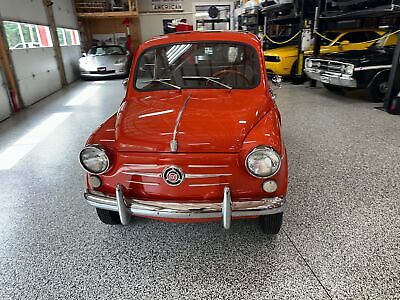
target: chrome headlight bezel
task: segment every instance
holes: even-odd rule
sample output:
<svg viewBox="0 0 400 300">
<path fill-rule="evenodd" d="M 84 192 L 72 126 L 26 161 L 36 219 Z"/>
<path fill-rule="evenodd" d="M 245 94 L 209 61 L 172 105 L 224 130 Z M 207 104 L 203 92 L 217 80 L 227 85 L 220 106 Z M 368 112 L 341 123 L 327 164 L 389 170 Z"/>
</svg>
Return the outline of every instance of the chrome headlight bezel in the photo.
<svg viewBox="0 0 400 300">
<path fill-rule="evenodd" d="M 347 75 L 351 75 L 349 76 L 353 75 L 354 71 L 354 65 L 347 65 L 345 68 L 345 74 Z"/>
<path fill-rule="evenodd" d="M 110 164 L 109 156 L 108 156 L 106 151 L 104 147 L 102 145 L 96 144 L 91 144 L 93 145 L 88 145 L 86 146 L 80 151 L 79 156 L 79 161 L 82 168 L 90 174 L 96 175 L 100 175 L 105 173 L 109 170 Z M 89 168 L 84 162 L 83 159 L 83 154 L 88 150 L 95 150 L 98 154 L 98 156 L 100 156 L 104 159 L 105 157 L 105 164 L 102 168 L 102 169 L 97 171 Z"/>
<path fill-rule="evenodd" d="M 306 65 L 307 68 L 312 68 L 313 67 L 313 63 L 311 59 L 307 58 L 306 61 L 305 65 Z"/>
<path fill-rule="evenodd" d="M 265 179 L 271 178 L 279 172 L 281 166 L 282 160 L 280 156 L 272 147 L 266 146 L 258 146 L 253 149 L 246 157 L 245 162 L 245 166 L 248 173 L 252 176 L 256 178 Z M 249 158 L 251 158 L 251 156 L 255 155 L 261 152 L 267 153 L 268 154 L 266 155 L 270 157 L 271 162 L 274 162 L 271 158 L 272 156 L 276 163 L 273 167 L 273 171 L 269 174 L 264 175 L 258 174 L 253 170 L 251 168 L 249 165 Z"/>
</svg>

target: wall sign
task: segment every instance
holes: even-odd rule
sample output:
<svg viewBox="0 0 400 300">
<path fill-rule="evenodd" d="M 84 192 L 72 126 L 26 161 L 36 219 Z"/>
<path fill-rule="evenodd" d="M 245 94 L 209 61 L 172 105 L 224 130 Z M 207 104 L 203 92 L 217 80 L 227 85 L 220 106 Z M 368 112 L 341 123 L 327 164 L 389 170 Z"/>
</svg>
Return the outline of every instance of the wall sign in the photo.
<svg viewBox="0 0 400 300">
<path fill-rule="evenodd" d="M 159 12 L 178 11 L 183 11 L 183 6 L 182 8 L 183 3 L 183 0 L 152 0 L 152 10 L 155 11 Z"/>
</svg>

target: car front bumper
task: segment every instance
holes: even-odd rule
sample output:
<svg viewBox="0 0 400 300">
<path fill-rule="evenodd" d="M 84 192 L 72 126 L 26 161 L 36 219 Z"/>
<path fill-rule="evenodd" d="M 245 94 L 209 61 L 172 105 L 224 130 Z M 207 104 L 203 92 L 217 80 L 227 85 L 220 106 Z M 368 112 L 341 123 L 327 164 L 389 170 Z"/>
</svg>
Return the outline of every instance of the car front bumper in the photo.
<svg viewBox="0 0 400 300">
<path fill-rule="evenodd" d="M 326 73 L 319 70 L 313 69 L 305 69 L 305 72 L 309 78 L 327 84 L 329 84 L 337 86 L 355 88 L 357 87 L 357 81 L 353 78 L 350 76 L 344 76 L 340 74 Z"/>
<path fill-rule="evenodd" d="M 277 62 L 275 62 L 265 61 L 265 66 L 267 70 L 267 74 L 271 75 L 290 76 L 291 72 L 292 64 L 283 61 Z"/>
<path fill-rule="evenodd" d="M 81 77 L 86 78 L 101 78 L 120 77 L 124 77 L 128 76 L 128 71 L 119 71 L 103 73 L 95 71 L 87 72 L 89 71 L 81 71 L 80 74 Z"/>
<path fill-rule="evenodd" d="M 117 64 L 113 65 L 95 66 L 89 65 L 91 66 L 80 65 L 79 69 L 81 77 L 88 78 L 95 78 L 116 77 L 128 76 L 129 72 L 127 65 L 121 64 Z M 105 68 L 102 70 L 98 70 L 102 68 Z"/>
<path fill-rule="evenodd" d="M 180 203 L 148 201 L 133 199 L 125 199 L 120 185 L 116 185 L 116 197 L 110 197 L 100 193 L 86 190 L 84 196 L 89 205 L 102 209 L 118 212 L 122 224 L 125 225 L 129 224 L 130 215 L 153 218 L 178 219 L 205 219 L 222 218 L 223 228 L 230 229 L 232 217 L 248 217 L 275 214 L 283 212 L 285 198 L 276 197 L 272 198 L 264 198 L 256 201 L 232 202 L 230 190 L 227 186 L 224 189 L 222 202 L 214 203 L 208 203 L 190 202 Z"/>
</svg>

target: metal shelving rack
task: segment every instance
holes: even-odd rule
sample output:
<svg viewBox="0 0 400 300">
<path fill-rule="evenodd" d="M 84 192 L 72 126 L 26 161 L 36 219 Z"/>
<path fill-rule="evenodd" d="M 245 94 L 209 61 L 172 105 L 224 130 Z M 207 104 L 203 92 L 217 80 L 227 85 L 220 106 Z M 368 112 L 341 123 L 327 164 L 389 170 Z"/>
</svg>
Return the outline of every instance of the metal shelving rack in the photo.
<svg viewBox="0 0 400 300">
<path fill-rule="evenodd" d="M 314 24 L 314 29 L 322 30 L 327 29 L 329 23 L 333 23 L 337 26 L 338 22 L 347 21 L 359 22 L 361 27 L 368 21 L 374 20 L 376 28 L 384 19 L 393 18 L 398 20 L 392 24 L 397 24 L 397 28 L 391 28 L 394 29 L 399 29 L 400 11 L 400 0 L 391 0 L 387 1 L 381 0 L 382 5 L 346 11 L 342 12 L 338 11 L 325 11 L 321 9 L 316 9 L 316 12 Z M 394 101 L 400 89 L 399 83 L 400 79 L 400 35 L 399 33 L 397 47 L 393 58 L 393 62 L 388 84 L 388 90 L 386 94 L 384 105 L 384 110 L 390 113 L 393 113 L 400 110 L 400 101 Z M 318 35 L 314 35 L 315 39 L 314 51 L 314 55 L 318 55 L 320 47 L 320 38 Z M 321 8 L 326 7 L 327 0 L 319 0 L 318 7 Z M 316 85 L 312 81 L 311 86 Z"/>
<path fill-rule="evenodd" d="M 274 25 L 289 25 L 293 27 L 297 31 L 303 31 L 306 26 L 304 25 L 310 23 L 306 20 L 310 20 L 313 16 L 313 8 L 315 5 L 315 0 L 295 0 L 293 4 L 287 3 L 279 5 L 274 5 L 263 8 L 262 13 L 264 17 L 264 34 L 266 34 L 268 28 Z M 302 41 L 301 36 L 297 41 L 298 45 L 297 70 L 293 79 L 293 83 L 301 83 L 303 76 L 303 53 L 301 49 L 302 47 Z"/>
<path fill-rule="evenodd" d="M 240 25 L 243 30 L 257 34 L 258 32 L 258 28 L 263 25 L 261 21 L 260 23 L 260 18 L 261 14 L 260 11 L 260 7 L 257 6 L 249 8 L 246 8 L 244 13 L 241 16 L 241 23 Z"/>
<path fill-rule="evenodd" d="M 368 1 L 358 1 L 362 4 L 344 11 L 340 6 L 336 3 L 340 1 L 320 0 L 294 0 L 293 4 L 274 5 L 270 7 L 266 7 L 261 10 L 264 17 L 264 34 L 266 34 L 269 27 L 273 24 L 290 24 L 297 25 L 299 30 L 303 31 L 307 23 L 312 25 L 313 36 L 315 40 L 314 49 L 314 55 L 319 55 L 321 38 L 315 32 L 330 29 L 335 29 L 342 24 L 346 22 L 349 24 L 358 24 L 358 27 L 369 27 L 374 26 L 378 27 L 381 22 L 382 26 L 389 18 L 394 18 L 397 20 L 391 25 L 393 30 L 399 29 L 400 19 L 400 0 L 390 0 Z M 393 59 L 393 65 L 390 76 L 388 86 L 388 90 L 385 99 L 384 108 L 388 113 L 400 112 L 400 98 L 396 99 L 397 94 L 400 89 L 400 34 Z M 299 45 L 298 62 L 304 60 L 301 48 L 302 38 L 299 38 Z M 301 62 L 296 74 L 299 78 L 303 75 L 302 64 Z M 315 86 L 315 82 L 311 82 L 311 86 Z M 314 9 L 313 14 L 310 8 Z"/>
</svg>

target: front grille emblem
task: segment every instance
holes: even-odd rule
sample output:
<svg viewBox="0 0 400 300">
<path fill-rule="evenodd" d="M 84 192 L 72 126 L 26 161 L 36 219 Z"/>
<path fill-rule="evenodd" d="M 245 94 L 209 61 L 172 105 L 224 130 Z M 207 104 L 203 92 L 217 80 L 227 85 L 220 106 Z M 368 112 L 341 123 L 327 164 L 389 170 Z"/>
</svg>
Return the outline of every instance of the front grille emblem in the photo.
<svg viewBox="0 0 400 300">
<path fill-rule="evenodd" d="M 169 166 L 163 171 L 162 176 L 163 180 L 169 185 L 172 186 L 176 186 L 180 185 L 183 181 L 185 177 L 184 173 L 183 172 L 180 168 L 173 166 Z"/>
</svg>

